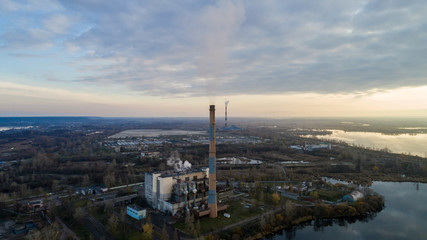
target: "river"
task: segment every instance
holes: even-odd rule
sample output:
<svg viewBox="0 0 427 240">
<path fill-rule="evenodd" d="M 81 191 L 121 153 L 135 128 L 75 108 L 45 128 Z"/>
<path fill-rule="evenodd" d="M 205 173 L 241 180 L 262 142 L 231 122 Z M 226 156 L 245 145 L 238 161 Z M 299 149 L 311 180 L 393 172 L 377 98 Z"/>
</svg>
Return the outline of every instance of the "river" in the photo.
<svg viewBox="0 0 427 240">
<path fill-rule="evenodd" d="M 268 238 L 276 240 L 283 239 L 293 239 L 297 240 L 304 239 L 344 239 L 348 240 L 357 239 L 374 239 L 378 240 L 393 239 L 427 239 L 427 206 L 426 202 L 427 196 L 427 184 L 421 184 L 405 182 L 406 183 L 382 182 L 373 182 L 371 188 L 376 192 L 385 197 L 385 208 L 372 219 L 357 220 L 353 223 L 342 221 L 326 221 L 320 226 L 313 221 L 305 226 L 296 227 L 292 230 L 284 230 Z"/>
<path fill-rule="evenodd" d="M 417 155 L 423 157 L 426 155 L 427 150 L 426 146 L 427 140 L 427 134 L 405 134 L 389 135 L 380 133 L 372 132 L 351 132 L 339 130 L 329 130 L 333 134 L 327 135 L 317 136 L 318 138 L 328 140 L 343 141 L 349 144 L 359 145 L 370 148 L 381 149 L 388 148 L 391 152 L 398 153 L 404 153 L 408 154 Z M 314 137 L 311 135 L 306 135 L 306 137 Z"/>
</svg>

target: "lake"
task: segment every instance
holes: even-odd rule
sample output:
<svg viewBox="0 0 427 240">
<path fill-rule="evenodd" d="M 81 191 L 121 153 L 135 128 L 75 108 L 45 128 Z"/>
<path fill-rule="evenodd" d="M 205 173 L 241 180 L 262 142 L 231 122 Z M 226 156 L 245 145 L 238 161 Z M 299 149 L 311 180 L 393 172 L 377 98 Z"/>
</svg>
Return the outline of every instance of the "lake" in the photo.
<svg viewBox="0 0 427 240">
<path fill-rule="evenodd" d="M 413 135 L 407 134 L 389 135 L 380 133 L 372 132 L 348 132 L 340 130 L 328 130 L 333 132 L 329 135 L 316 136 L 320 139 L 339 141 L 347 142 L 348 144 L 359 145 L 369 148 L 376 149 L 382 149 L 386 148 L 395 153 L 403 153 L 421 156 L 422 157 L 426 157 L 427 147 L 427 134 L 415 134 Z M 305 135 L 308 136 L 313 137 L 310 135 Z"/>
<path fill-rule="evenodd" d="M 301 227 L 296 227 L 292 230 L 288 231 L 283 230 L 275 235 L 268 238 L 276 240 L 283 239 L 293 239 L 297 240 L 304 239 L 344 239 L 348 240 L 357 239 L 376 239 L 380 240 L 391 239 L 427 239 L 427 184 L 383 182 L 373 182 L 371 188 L 376 192 L 385 197 L 385 208 L 372 219 L 366 219 L 363 221 L 357 220 L 353 223 L 349 223 L 341 220 L 325 221 L 320 226 L 313 221 L 309 225 Z"/>
</svg>

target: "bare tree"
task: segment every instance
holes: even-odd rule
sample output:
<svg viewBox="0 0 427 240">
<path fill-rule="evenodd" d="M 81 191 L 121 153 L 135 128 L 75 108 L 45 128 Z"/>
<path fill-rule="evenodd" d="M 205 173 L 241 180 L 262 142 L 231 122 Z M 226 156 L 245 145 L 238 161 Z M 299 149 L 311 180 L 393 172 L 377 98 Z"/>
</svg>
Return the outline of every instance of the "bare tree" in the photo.
<svg viewBox="0 0 427 240">
<path fill-rule="evenodd" d="M 161 239 L 163 240 L 167 240 L 169 239 L 167 233 L 166 223 L 164 221 L 161 234 Z"/>
<path fill-rule="evenodd" d="M 84 176 L 82 180 L 82 186 L 88 186 L 90 184 L 90 180 L 88 175 L 87 174 L 85 175 Z"/>
<path fill-rule="evenodd" d="M 84 210 L 80 207 L 76 208 L 74 213 L 73 216 L 73 217 L 75 221 L 79 221 L 84 218 L 84 217 L 86 214 Z"/>
<path fill-rule="evenodd" d="M 288 200 L 287 202 L 286 200 L 285 206 L 285 210 L 286 216 L 293 216 L 293 215 L 295 212 L 295 205 L 292 201 Z"/>
<path fill-rule="evenodd" d="M 50 239 L 55 240 L 59 239 L 61 233 L 59 225 L 55 222 L 54 224 L 45 227 L 40 230 L 37 230 L 32 233 L 27 235 L 26 238 L 26 239 L 33 240 L 41 240 Z"/>
<path fill-rule="evenodd" d="M 174 234 L 174 240 L 179 240 L 177 229 L 175 227 Z"/>
<path fill-rule="evenodd" d="M 110 218 L 108 220 L 108 228 L 109 228 L 111 232 L 116 233 L 117 233 L 118 228 L 118 224 L 119 220 L 117 216 L 115 214 L 111 214 Z"/>
</svg>

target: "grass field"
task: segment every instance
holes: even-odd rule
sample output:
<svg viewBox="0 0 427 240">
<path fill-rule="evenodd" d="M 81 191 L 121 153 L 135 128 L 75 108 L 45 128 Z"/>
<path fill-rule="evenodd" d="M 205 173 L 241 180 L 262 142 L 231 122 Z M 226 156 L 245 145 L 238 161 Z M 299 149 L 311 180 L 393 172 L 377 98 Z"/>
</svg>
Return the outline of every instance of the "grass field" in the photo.
<svg viewBox="0 0 427 240">
<path fill-rule="evenodd" d="M 143 233 L 129 226 L 128 226 L 125 233 L 121 232 L 116 233 L 112 233 L 112 234 L 117 240 L 121 240 L 138 239 L 142 239 L 142 235 Z"/>
<path fill-rule="evenodd" d="M 90 212 L 93 217 L 94 217 L 103 224 L 106 225 L 108 221 L 108 217 L 107 215 L 102 208 L 96 208 L 95 210 Z"/>
<path fill-rule="evenodd" d="M 315 191 L 319 192 L 318 193 L 320 198 L 325 200 L 332 201 L 336 201 L 340 199 L 345 195 L 348 193 L 344 191 L 335 190 L 319 189 Z"/>
<path fill-rule="evenodd" d="M 85 239 L 89 240 L 91 235 L 92 235 L 88 228 L 86 226 L 79 222 L 75 222 L 70 228 L 80 239 Z M 69 224 L 68 226 L 70 226 Z"/>
<path fill-rule="evenodd" d="M 229 218 L 224 217 L 223 213 L 219 213 L 217 218 L 202 217 L 200 220 L 200 230 L 202 234 L 218 229 L 223 227 L 243 220 L 260 214 L 263 211 L 258 208 L 246 208 L 242 205 L 240 201 L 235 201 L 228 203 L 229 207 L 225 212 L 230 214 L 232 216 Z M 184 220 L 176 222 L 175 227 L 181 230 L 186 231 L 185 222 Z"/>
<path fill-rule="evenodd" d="M 115 238 L 119 240 L 132 239 L 141 239 L 142 232 L 137 230 L 131 226 L 126 224 L 126 230 L 124 233 L 123 231 L 113 232 L 109 231 Z M 91 215 L 104 225 L 108 231 L 108 221 L 110 216 L 111 218 L 111 214 L 106 213 L 102 207 L 96 207 L 92 212 L 91 210 Z M 120 208 L 117 208 L 116 211 L 120 211 Z M 119 223 L 122 224 L 124 223 Z M 120 226 L 119 229 L 121 228 Z"/>
<path fill-rule="evenodd" d="M 75 208 L 79 207 L 83 207 L 87 205 L 87 201 L 89 200 L 83 199 L 81 200 L 79 200 L 73 203 L 73 207 Z"/>
</svg>

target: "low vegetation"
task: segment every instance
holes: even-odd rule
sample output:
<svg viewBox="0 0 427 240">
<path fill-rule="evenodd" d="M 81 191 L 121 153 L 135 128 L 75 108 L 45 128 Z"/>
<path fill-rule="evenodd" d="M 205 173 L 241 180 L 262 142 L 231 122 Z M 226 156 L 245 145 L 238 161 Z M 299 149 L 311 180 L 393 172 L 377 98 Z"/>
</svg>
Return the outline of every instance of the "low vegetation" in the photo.
<svg viewBox="0 0 427 240">
<path fill-rule="evenodd" d="M 225 239 L 259 239 L 266 235 L 268 235 L 283 229 L 290 229 L 297 225 L 310 223 L 315 224 L 319 224 L 319 220 L 328 219 L 341 219 L 345 221 L 353 222 L 357 220 L 369 219 L 384 208 L 384 198 L 378 195 L 370 195 L 353 203 L 345 204 L 343 203 L 335 205 L 317 204 L 311 207 L 305 206 L 296 206 L 294 202 L 288 201 L 284 204 L 283 209 L 273 212 L 267 214 L 263 214 L 253 223 L 243 225 L 221 233 L 220 232 L 219 237 Z"/>
</svg>

